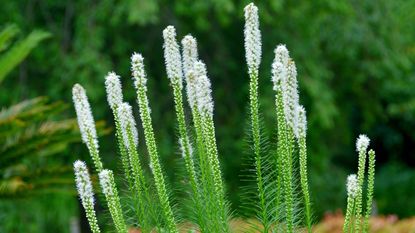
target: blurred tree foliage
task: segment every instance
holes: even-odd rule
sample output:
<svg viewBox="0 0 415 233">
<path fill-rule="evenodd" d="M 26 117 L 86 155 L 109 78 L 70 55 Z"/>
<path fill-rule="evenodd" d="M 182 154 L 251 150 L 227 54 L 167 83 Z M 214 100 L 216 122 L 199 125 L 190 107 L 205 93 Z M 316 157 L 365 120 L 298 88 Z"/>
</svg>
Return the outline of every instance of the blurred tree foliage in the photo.
<svg viewBox="0 0 415 233">
<path fill-rule="evenodd" d="M 40 232 L 49 230 L 58 231 L 69 228 L 68 218 L 74 215 L 75 202 L 73 189 L 74 185 L 72 167 L 68 164 L 73 160 L 66 152 L 70 144 L 81 141 L 76 119 L 72 118 L 62 120 L 61 114 L 69 106 L 60 101 L 51 102 L 47 97 L 37 97 L 22 101 L 9 107 L 2 107 L 0 113 L 0 222 L 7 223 L 0 225 L 0 232 Z M 7 25 L 0 33 L 0 80 L 0 84 L 11 71 L 15 69 L 40 42 L 48 37 L 50 33 L 34 30 L 28 35 L 16 41 L 20 29 L 15 25 Z M 109 130 L 103 130 L 103 122 L 99 122 L 97 126 L 101 133 Z M 58 203 L 61 208 L 50 207 L 51 201 Z M 62 205 L 62 201 L 69 199 L 69 203 Z M 25 220 L 31 224 L 21 224 L 21 220 Z M 48 225 L 53 222 L 52 230 Z M 67 208 L 70 202 L 71 207 Z M 13 91 L 3 91 L 9 93 Z"/>
<path fill-rule="evenodd" d="M 378 169 L 387 162 L 405 163 L 409 169 L 415 167 L 415 118 L 415 40 L 415 29 L 412 25 L 415 19 L 415 0 L 362 0 L 330 0 L 302 1 L 274 0 L 256 2 L 260 10 L 264 57 L 260 72 L 261 107 L 267 130 L 275 128 L 274 106 L 270 81 L 270 67 L 274 47 L 281 42 L 287 45 L 298 67 L 301 102 L 308 108 L 311 182 L 317 215 L 326 210 L 334 210 L 345 205 L 344 184 L 347 173 L 351 173 L 357 162 L 354 141 L 358 133 L 366 133 L 372 139 L 373 147 L 377 152 Z M 150 98 L 157 136 L 166 167 L 173 167 L 177 152 L 176 138 L 172 137 L 175 124 L 172 96 L 166 80 L 162 49 L 162 29 L 171 24 L 177 27 L 179 37 L 191 32 L 198 40 L 201 58 L 206 61 L 213 85 L 218 141 L 225 174 L 234 206 L 239 205 L 235 190 L 240 185 L 239 177 L 244 136 L 247 125 L 246 112 L 248 83 L 243 46 L 243 8 L 248 1 L 212 0 L 126 0 L 80 1 L 28 0 L 4 2 L 0 10 L 0 22 L 14 22 L 27 32 L 39 27 L 52 33 L 52 39 L 31 55 L 31 59 L 20 66 L 19 70 L 12 73 L 13 78 L 4 81 L 5 90 L 0 93 L 0 103 L 4 104 L 39 95 L 47 95 L 57 100 L 70 101 L 72 84 L 79 82 L 87 89 L 97 119 L 112 120 L 105 98 L 104 77 L 108 71 L 115 70 L 123 77 L 128 101 L 133 102 L 135 98 L 129 71 L 129 57 L 133 51 L 140 51 L 145 57 L 149 79 Z M 381 213 L 398 212 L 403 216 L 411 213 L 393 209 L 393 198 L 378 207 Z M 101 143 L 107 152 L 103 156 L 110 161 L 115 151 L 113 138 L 106 138 L 110 143 Z M 378 178 L 377 183 L 393 184 Z M 388 174 L 385 179 L 400 174 Z M 375 195 L 383 198 L 379 190 Z M 170 168 L 171 178 L 175 171 Z"/>
</svg>

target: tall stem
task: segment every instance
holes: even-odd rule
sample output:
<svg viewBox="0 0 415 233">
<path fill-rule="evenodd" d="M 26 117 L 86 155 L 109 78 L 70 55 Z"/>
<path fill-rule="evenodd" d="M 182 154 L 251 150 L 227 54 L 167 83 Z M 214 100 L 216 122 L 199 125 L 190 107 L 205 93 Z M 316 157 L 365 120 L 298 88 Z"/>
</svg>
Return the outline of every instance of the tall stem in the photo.
<svg viewBox="0 0 415 233">
<path fill-rule="evenodd" d="M 308 232 L 311 233 L 312 224 L 311 221 L 311 207 L 309 191 L 308 183 L 307 170 L 307 155 L 306 138 L 304 137 L 300 137 L 299 140 L 299 152 L 300 174 L 300 181 L 304 199 L 305 210 L 307 229 L 308 227 Z"/>
<path fill-rule="evenodd" d="M 174 217 L 173 212 L 171 208 L 169 199 L 161 166 L 159 161 L 159 157 L 158 153 L 152 124 L 149 109 L 149 105 L 146 93 L 145 87 L 142 85 L 136 85 L 137 89 L 137 98 L 139 106 L 140 114 L 141 119 L 144 130 L 146 144 L 147 148 L 150 158 L 150 163 L 154 178 L 157 191 L 161 204 L 163 210 L 163 214 L 167 222 L 167 227 L 170 232 L 178 232 Z"/>
</svg>

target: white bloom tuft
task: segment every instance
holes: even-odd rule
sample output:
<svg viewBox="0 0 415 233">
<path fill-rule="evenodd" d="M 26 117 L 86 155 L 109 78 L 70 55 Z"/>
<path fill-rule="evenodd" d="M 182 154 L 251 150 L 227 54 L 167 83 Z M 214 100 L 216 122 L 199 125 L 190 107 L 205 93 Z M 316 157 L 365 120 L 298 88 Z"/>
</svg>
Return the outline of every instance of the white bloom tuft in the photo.
<svg viewBox="0 0 415 233">
<path fill-rule="evenodd" d="M 187 78 L 188 73 L 193 67 L 194 64 L 198 59 L 197 43 L 195 38 L 194 37 L 190 35 L 186 35 L 182 40 L 181 42 L 183 47 L 182 49 L 183 69 L 185 75 Z"/>
<path fill-rule="evenodd" d="M 297 114 L 297 108 L 299 104 L 299 98 L 297 76 L 297 72 L 295 64 L 289 57 L 289 53 L 285 45 L 278 45 L 276 49 L 274 50 L 275 56 L 272 66 L 272 73 L 273 89 L 276 91 L 281 91 L 283 100 L 284 110 L 285 117 L 288 124 L 293 131 L 295 131 L 295 123 L 298 117 Z"/>
<path fill-rule="evenodd" d="M 299 104 L 299 98 L 297 78 L 297 73 L 295 64 L 292 60 L 288 62 L 287 74 L 287 78 L 284 83 L 283 88 L 283 97 L 286 119 L 291 128 L 294 129 L 295 126 L 294 121 L 295 123 L 297 116 L 298 118 L 296 109 Z"/>
<path fill-rule="evenodd" d="M 194 108 L 197 107 L 198 90 L 197 92 L 199 77 L 203 76 L 207 77 L 207 73 L 206 66 L 202 61 L 196 61 L 193 65 L 191 70 L 188 73 L 186 83 L 187 81 L 186 90 L 189 104 L 192 109 L 196 109 Z"/>
<path fill-rule="evenodd" d="M 104 194 L 107 196 L 114 196 L 113 177 L 113 173 L 111 170 L 105 169 L 99 173 L 99 178 L 100 184 Z"/>
<path fill-rule="evenodd" d="M 193 73 L 194 71 L 194 96 L 189 96 L 189 98 L 195 98 L 191 102 L 197 106 L 198 111 L 202 114 L 206 114 L 211 117 L 213 114 L 213 105 L 211 85 L 209 78 L 207 77 L 206 66 L 202 61 L 199 61 L 194 64 Z"/>
<path fill-rule="evenodd" d="M 283 64 L 276 59 L 275 58 L 272 64 L 272 74 L 273 90 L 278 91 L 282 91 L 282 80 L 286 78 L 287 69 L 286 68 Z"/>
<path fill-rule="evenodd" d="M 200 60 L 198 61 L 196 61 L 193 66 L 193 69 L 197 77 L 198 76 L 207 76 L 207 71 L 205 63 Z"/>
<path fill-rule="evenodd" d="M 362 134 L 360 134 L 356 142 L 356 149 L 358 152 L 363 151 L 367 152 L 366 151 L 369 145 L 370 141 L 370 140 L 366 135 Z"/>
<path fill-rule="evenodd" d="M 92 114 L 90 105 L 84 89 L 81 85 L 75 84 L 72 90 L 72 95 L 74 104 L 77 116 L 78 123 L 82 138 L 83 142 L 88 145 L 89 143 L 89 136 L 92 140 L 98 150 L 97 132 L 96 134 L 95 122 Z"/>
<path fill-rule="evenodd" d="M 124 140 L 125 145 L 128 149 L 131 146 L 129 142 L 128 131 L 130 131 L 131 135 L 132 135 L 134 144 L 133 147 L 137 147 L 138 143 L 138 134 L 136 126 L 136 123 L 134 119 L 132 111 L 132 107 L 127 103 L 123 103 L 119 106 L 118 111 L 123 138 Z"/>
<path fill-rule="evenodd" d="M 182 69 L 181 58 L 179 46 L 176 40 L 176 32 L 174 26 L 168 26 L 163 30 L 164 46 L 164 56 L 166 65 L 167 75 L 171 82 L 176 83 L 182 88 L 182 77 L 183 79 Z"/>
<path fill-rule="evenodd" d="M 346 184 L 347 191 L 347 195 L 350 197 L 355 198 L 357 195 L 359 191 L 359 187 L 357 177 L 355 174 L 352 174 L 347 177 L 347 186 Z"/>
<path fill-rule="evenodd" d="M 144 59 L 142 55 L 138 53 L 133 53 L 133 55 L 131 57 L 131 68 L 132 74 L 134 81 L 135 87 L 142 86 L 146 91 L 146 86 L 147 80 L 144 68 Z"/>
<path fill-rule="evenodd" d="M 244 32 L 246 57 L 248 68 L 250 74 L 257 74 L 261 59 L 261 34 L 259 28 L 258 9 L 253 3 L 249 3 L 244 9 L 245 21 L 245 25 Z"/>
<path fill-rule="evenodd" d="M 74 162 L 74 168 L 76 185 L 78 193 L 84 206 L 91 204 L 95 203 L 94 202 L 93 190 L 90 178 L 86 164 L 82 161 L 78 160 Z"/>
<path fill-rule="evenodd" d="M 297 139 L 306 137 L 307 125 L 306 113 L 305 109 L 302 105 L 298 105 L 296 109 L 297 114 L 296 115 L 297 117 L 295 121 L 295 128 L 294 132 L 296 135 Z"/>
<path fill-rule="evenodd" d="M 105 85 L 107 94 L 107 98 L 109 105 L 113 111 L 119 104 L 123 103 L 122 86 L 121 88 L 120 76 L 113 72 L 109 72 L 106 77 L 105 81 Z"/>
<path fill-rule="evenodd" d="M 285 45 L 281 44 L 279 45 L 278 45 L 274 51 L 275 55 L 275 60 L 281 62 L 285 67 L 286 65 L 287 67 L 290 56 L 289 57 L 289 52 Z"/>
</svg>

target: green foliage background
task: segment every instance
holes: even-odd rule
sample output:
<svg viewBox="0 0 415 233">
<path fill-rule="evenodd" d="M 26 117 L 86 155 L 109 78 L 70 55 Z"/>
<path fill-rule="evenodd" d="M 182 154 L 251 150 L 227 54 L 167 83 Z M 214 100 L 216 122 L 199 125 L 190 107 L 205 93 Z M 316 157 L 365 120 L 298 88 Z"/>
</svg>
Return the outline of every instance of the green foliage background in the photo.
<svg viewBox="0 0 415 233">
<path fill-rule="evenodd" d="M 381 214 L 396 213 L 403 217 L 415 214 L 415 200 L 399 204 L 394 201 L 400 197 L 409 199 L 413 193 L 415 154 L 415 39 L 415 0 L 408 0 L 340 0 L 292 1 L 288 0 L 256 1 L 259 8 L 263 41 L 263 60 L 260 71 L 260 90 L 261 108 L 267 129 L 272 132 L 275 127 L 275 114 L 270 77 L 270 68 L 274 47 L 280 43 L 286 44 L 297 64 L 302 103 L 307 107 L 309 123 L 309 154 L 311 193 L 318 217 L 325 211 L 334 211 L 345 206 L 345 179 L 347 174 L 357 171 L 357 158 L 354 142 L 359 133 L 366 133 L 372 140 L 372 146 L 377 152 L 377 178 L 374 196 Z M 173 168 L 178 158 L 174 116 L 172 95 L 166 79 L 162 49 L 162 29 L 171 24 L 175 26 L 180 37 L 190 33 L 198 39 L 200 56 L 207 64 L 213 87 L 218 141 L 228 192 L 234 208 L 239 206 L 238 188 L 241 184 L 240 179 L 245 132 L 247 127 L 248 79 L 243 46 L 243 8 L 248 1 L 212 0 L 184 0 L 178 1 L 158 0 L 95 1 L 83 0 L 74 1 L 29 0 L 25 1 L 5 1 L 0 8 L 0 22 L 15 23 L 26 35 L 35 28 L 50 32 L 51 37 L 39 46 L 19 68 L 14 70 L 1 86 L 0 106 L 8 106 L 25 99 L 41 95 L 56 100 L 71 101 L 71 87 L 78 81 L 87 89 L 96 119 L 102 119 L 112 123 L 112 117 L 105 100 L 104 75 L 112 69 L 122 76 L 127 100 L 134 104 L 134 93 L 130 76 L 129 58 L 133 51 L 141 52 L 146 59 L 153 119 L 164 165 L 173 180 L 177 171 Z M 104 163 L 116 167 L 116 150 L 114 137 L 109 136 L 101 139 Z M 66 150 L 75 158 L 88 159 L 86 149 Z M 65 113 L 72 118 L 75 114 L 74 110 Z"/>
</svg>

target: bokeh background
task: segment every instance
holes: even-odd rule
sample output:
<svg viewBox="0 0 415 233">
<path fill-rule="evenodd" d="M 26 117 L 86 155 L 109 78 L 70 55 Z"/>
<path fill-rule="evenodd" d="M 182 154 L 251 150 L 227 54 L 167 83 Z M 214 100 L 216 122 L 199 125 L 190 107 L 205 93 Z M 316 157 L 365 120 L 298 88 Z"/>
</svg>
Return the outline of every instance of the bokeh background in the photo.
<svg viewBox="0 0 415 233">
<path fill-rule="evenodd" d="M 206 62 L 212 83 L 215 103 L 215 121 L 223 171 L 233 209 L 238 213 L 240 209 L 240 192 L 247 125 L 248 78 L 243 45 L 243 8 L 249 1 L 213 0 L 146 0 L 104 1 L 7 0 L 0 3 L 0 65 L 0 119 L 0 180 L 0 232 L 68 232 L 82 216 L 75 194 L 71 164 L 76 159 L 90 160 L 86 148 L 80 143 L 71 102 L 71 87 L 80 82 L 87 90 L 96 120 L 100 120 L 101 154 L 106 166 L 117 170 L 116 144 L 111 129 L 112 117 L 105 98 L 104 79 L 107 72 L 114 71 L 121 75 L 126 98 L 130 103 L 135 104 L 135 95 L 130 76 L 129 58 L 135 50 L 143 54 L 149 79 L 149 92 L 156 135 L 164 167 L 171 183 L 176 180 L 178 154 L 175 133 L 176 122 L 171 91 L 166 76 L 162 48 L 162 31 L 168 24 L 177 27 L 178 39 L 189 33 L 197 38 L 201 58 Z M 286 44 L 297 65 L 300 91 L 300 102 L 307 108 L 310 182 L 316 217 L 345 208 L 345 180 L 347 175 L 357 170 L 357 155 L 355 151 L 355 139 L 362 132 L 371 138 L 371 146 L 377 153 L 375 196 L 375 212 L 382 215 L 393 214 L 405 218 L 415 214 L 415 75 L 415 0 L 321 0 L 311 1 L 274 0 L 256 2 L 259 8 L 263 43 L 263 59 L 260 70 L 260 99 L 265 128 L 271 133 L 275 131 L 275 114 L 270 69 L 275 46 L 281 43 Z M 4 71 L 6 65 L 12 66 L 9 73 Z M 33 99 L 40 96 L 48 98 Z"/>
</svg>

